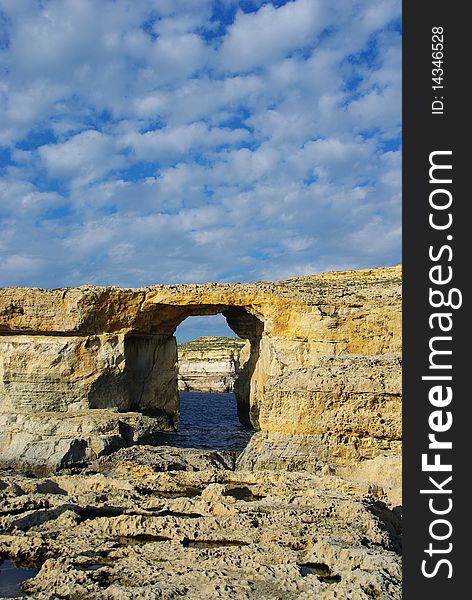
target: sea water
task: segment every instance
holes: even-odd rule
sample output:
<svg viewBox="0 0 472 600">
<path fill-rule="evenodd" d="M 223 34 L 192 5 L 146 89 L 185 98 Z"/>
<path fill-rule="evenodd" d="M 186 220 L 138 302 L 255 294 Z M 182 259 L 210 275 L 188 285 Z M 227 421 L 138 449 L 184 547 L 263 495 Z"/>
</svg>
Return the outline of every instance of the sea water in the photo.
<svg viewBox="0 0 472 600">
<path fill-rule="evenodd" d="M 236 401 L 234 394 L 228 393 L 180 392 L 180 420 L 178 432 L 174 433 L 158 434 L 153 437 L 153 443 L 178 447 L 218 450 L 230 450 L 241 451 L 246 445 L 254 431 L 241 424 L 237 416 Z"/>
</svg>

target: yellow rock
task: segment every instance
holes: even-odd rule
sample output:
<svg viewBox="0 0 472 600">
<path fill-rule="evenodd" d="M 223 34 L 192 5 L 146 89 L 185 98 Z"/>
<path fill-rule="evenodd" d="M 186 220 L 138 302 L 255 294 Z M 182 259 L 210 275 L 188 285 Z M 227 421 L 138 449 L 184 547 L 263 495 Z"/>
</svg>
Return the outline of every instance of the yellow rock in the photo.
<svg viewBox="0 0 472 600">
<path fill-rule="evenodd" d="M 282 465 L 292 469 L 294 464 L 316 469 L 327 463 L 341 468 L 379 456 L 398 456 L 401 436 L 401 266 L 386 268 L 326 273 L 270 283 L 179 285 L 160 285 L 137 289 L 84 286 L 80 288 L 51 290 L 14 288 L 0 290 L 0 412 L 38 416 L 43 411 L 78 411 L 86 422 L 93 410 L 146 412 L 164 418 L 170 427 L 178 422 L 177 378 L 174 330 L 187 316 L 224 313 L 230 327 L 250 344 L 249 356 L 235 385 L 240 420 L 258 430 L 240 462 L 253 468 Z M 10 440 L 22 434 L 15 419 L 16 429 L 1 432 Z M 87 444 L 93 449 L 88 426 Z"/>
</svg>

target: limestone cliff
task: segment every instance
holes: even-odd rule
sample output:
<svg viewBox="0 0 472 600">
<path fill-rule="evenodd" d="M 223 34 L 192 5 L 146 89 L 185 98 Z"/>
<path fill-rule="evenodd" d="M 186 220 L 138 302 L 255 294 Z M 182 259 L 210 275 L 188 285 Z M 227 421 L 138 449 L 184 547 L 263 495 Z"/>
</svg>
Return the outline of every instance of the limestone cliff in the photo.
<svg viewBox="0 0 472 600">
<path fill-rule="evenodd" d="M 76 289 L 0 289 L 0 404 L 3 415 L 0 449 L 22 448 L 16 459 L 27 463 L 32 456 L 47 463 L 49 453 L 67 440 L 82 450 L 64 454 L 59 464 L 67 464 L 108 451 L 107 434 L 99 427 L 94 440 L 93 420 L 97 410 L 121 431 L 128 432 L 121 443 L 127 444 L 144 434 L 141 425 L 132 433 L 136 418 L 152 419 L 153 427 L 172 429 L 178 425 L 178 401 L 175 329 L 187 316 L 223 313 L 234 332 L 249 343 L 249 356 L 234 386 L 240 420 L 258 430 L 240 460 L 240 467 L 263 468 L 267 466 L 349 469 L 352 476 L 361 478 L 398 477 L 398 469 L 379 468 L 379 464 L 398 465 L 401 431 L 401 364 L 401 267 L 327 273 L 271 283 L 152 286 L 138 289 L 84 286 Z M 64 414 L 77 415 L 75 435 L 70 428 L 48 427 Z M 32 421 L 44 424 L 33 428 Z"/>
<path fill-rule="evenodd" d="M 243 340 L 236 338 L 209 336 L 203 336 L 191 341 L 183 343 L 178 345 L 178 361 L 179 369 L 178 386 L 181 391 L 223 392 L 232 392 L 234 388 L 234 383 L 240 372 L 243 364 L 247 360 L 249 353 L 249 345 Z"/>
</svg>

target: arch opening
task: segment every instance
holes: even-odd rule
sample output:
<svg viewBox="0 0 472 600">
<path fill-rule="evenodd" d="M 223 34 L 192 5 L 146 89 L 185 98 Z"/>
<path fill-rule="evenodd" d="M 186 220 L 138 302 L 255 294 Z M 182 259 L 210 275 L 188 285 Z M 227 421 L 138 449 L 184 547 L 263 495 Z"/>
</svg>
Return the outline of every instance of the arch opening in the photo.
<svg viewBox="0 0 472 600">
<path fill-rule="evenodd" d="M 152 443 L 178 446 L 225 450 L 243 450 L 257 426 L 257 415 L 251 409 L 251 381 L 259 356 L 259 348 L 264 324 L 243 307 L 204 307 L 189 307 L 192 314 L 178 318 L 180 322 L 169 337 L 175 343 L 176 377 L 172 380 L 161 377 L 162 382 L 169 387 L 173 387 L 176 395 L 179 417 L 173 433 L 156 434 Z M 149 362 L 149 354 L 143 346 L 144 337 L 134 335 L 135 343 L 142 348 L 142 352 L 137 351 L 130 336 L 130 350 L 136 358 L 141 355 L 141 362 L 135 358 L 135 364 Z M 140 395 L 136 408 L 143 411 L 147 408 Z M 154 391 L 156 396 L 162 396 L 163 391 L 158 385 Z"/>
<path fill-rule="evenodd" d="M 199 318 L 208 323 L 214 319 L 218 326 L 214 328 L 195 330 L 193 338 L 207 332 L 217 339 L 223 335 L 233 341 L 240 340 L 239 347 L 229 351 L 222 359 L 228 369 L 220 377 L 214 368 L 208 389 L 199 389 L 207 393 L 231 394 L 227 399 L 235 414 L 237 424 L 253 431 L 259 429 L 258 404 L 256 400 L 256 374 L 264 325 L 259 318 L 250 312 L 250 307 L 215 304 L 166 305 L 161 304 L 146 306 L 139 323 L 125 333 L 91 335 L 84 339 L 70 356 L 80 358 L 80 373 L 87 365 L 92 375 L 88 389 L 78 390 L 81 394 L 63 410 L 92 409 L 111 409 L 123 413 L 140 413 L 147 417 L 152 417 L 152 434 L 178 432 L 181 418 L 181 398 L 178 391 L 196 393 L 195 387 L 184 383 L 185 377 L 179 377 L 178 328 L 189 320 Z M 210 399 L 201 419 L 213 411 Z M 70 364 L 70 369 L 73 375 L 78 366 Z"/>
</svg>

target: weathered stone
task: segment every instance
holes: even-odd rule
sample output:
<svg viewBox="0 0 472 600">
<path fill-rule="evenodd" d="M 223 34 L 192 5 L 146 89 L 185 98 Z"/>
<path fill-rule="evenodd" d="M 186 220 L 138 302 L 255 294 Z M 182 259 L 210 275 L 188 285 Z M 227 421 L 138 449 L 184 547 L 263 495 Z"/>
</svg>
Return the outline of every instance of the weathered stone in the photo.
<svg viewBox="0 0 472 600">
<path fill-rule="evenodd" d="M 400 524 L 397 510 L 384 502 L 383 490 L 344 478 L 301 472 L 248 472 L 228 470 L 208 452 L 184 451 L 142 447 L 138 456 L 134 447 L 96 461 L 96 474 L 59 475 L 39 479 L 8 475 L 0 479 L 0 555 L 41 567 L 38 575 L 22 584 L 29 597 L 45 600 L 51 597 L 113 599 L 200 598 L 257 600 L 261 598 L 340 600 L 397 600 L 401 599 Z"/>
<path fill-rule="evenodd" d="M 261 432 L 254 435 L 238 462 L 239 468 L 246 469 L 268 468 L 274 463 L 285 469 L 297 469 L 302 466 L 315 471 L 327 464 L 343 467 L 384 455 L 398 455 L 401 451 L 401 362 L 398 355 L 359 356 L 343 354 L 321 358 L 316 367 L 290 371 L 283 375 L 269 379 L 265 385 L 265 400 L 259 407 L 258 415 Z"/>
<path fill-rule="evenodd" d="M 111 476 L 116 469 L 116 465 L 131 464 L 133 469 L 139 466 L 150 469 L 154 472 L 169 471 L 203 471 L 213 469 L 223 469 L 234 470 L 237 453 L 232 451 L 217 451 L 187 448 L 178 448 L 170 446 L 155 446 L 151 447 L 135 446 L 121 449 L 112 455 L 104 456 L 90 465 L 92 470 L 96 469 Z"/>
<path fill-rule="evenodd" d="M 168 426 L 167 420 L 143 415 L 139 413 L 119 413 L 114 410 L 97 410 L 60 413 L 48 412 L 27 413 L 0 412 L 0 458 L 3 466 L 21 468 L 25 467 L 36 472 L 47 472 L 60 468 L 80 465 L 126 446 L 147 440 L 151 436 Z"/>
<path fill-rule="evenodd" d="M 149 413 L 167 414 L 170 429 L 178 412 L 178 396 L 175 390 L 176 376 L 175 370 L 177 358 L 175 340 L 168 336 L 137 336 L 118 334 L 103 334 L 87 336 L 57 336 L 31 335 L 0 336 L 0 407 L 4 410 L 32 412 L 50 411 L 55 412 L 110 408 L 122 411 L 134 409 Z"/>
</svg>

